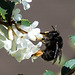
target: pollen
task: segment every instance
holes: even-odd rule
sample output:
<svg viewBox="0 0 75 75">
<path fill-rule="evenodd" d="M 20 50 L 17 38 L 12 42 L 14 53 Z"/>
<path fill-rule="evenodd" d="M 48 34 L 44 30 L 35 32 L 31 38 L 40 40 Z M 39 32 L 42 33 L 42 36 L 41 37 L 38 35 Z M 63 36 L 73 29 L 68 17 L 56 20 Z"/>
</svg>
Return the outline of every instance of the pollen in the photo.
<svg viewBox="0 0 75 75">
<path fill-rule="evenodd" d="M 37 56 L 37 57 L 42 55 L 43 54 L 42 50 L 40 50 L 34 54 L 33 55 L 33 56 Z"/>
<path fill-rule="evenodd" d="M 23 36 L 20 37 L 23 38 Z"/>
</svg>

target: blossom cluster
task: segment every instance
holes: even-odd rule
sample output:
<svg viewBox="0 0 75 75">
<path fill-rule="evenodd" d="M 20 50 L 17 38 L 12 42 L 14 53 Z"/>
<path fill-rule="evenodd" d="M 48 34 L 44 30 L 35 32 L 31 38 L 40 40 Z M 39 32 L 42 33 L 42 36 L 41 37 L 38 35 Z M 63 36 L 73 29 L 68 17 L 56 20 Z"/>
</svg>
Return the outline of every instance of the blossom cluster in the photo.
<svg viewBox="0 0 75 75">
<path fill-rule="evenodd" d="M 17 2 L 23 5 L 24 10 L 26 10 L 30 8 L 30 4 L 29 3 L 33 1 L 31 0 L 10 0 L 8 1 L 15 2 L 17 3 Z M 7 2 L 8 0 L 6 0 Z"/>
<path fill-rule="evenodd" d="M 9 23 L 9 20 L 5 21 L 6 20 L 1 19 L 2 22 L 0 22 L 0 48 L 3 48 L 3 46 L 10 55 L 11 53 L 11 56 L 15 57 L 18 62 L 21 62 L 22 60 L 31 58 L 33 59 L 37 58 L 36 56 L 32 58 L 32 55 L 40 51 L 40 47 L 42 46 L 42 42 L 38 40 L 41 40 L 43 38 L 42 34 L 39 33 L 41 32 L 39 28 L 36 27 L 40 24 L 39 23 L 38 21 L 34 21 L 32 24 L 31 22 L 29 26 L 19 23 L 17 22 L 20 22 L 22 19 L 22 15 L 18 13 L 20 13 L 20 9 L 13 9 L 10 21 Z M 23 4 L 24 10 L 26 10 L 30 8 L 30 5 L 28 3 L 32 2 L 32 0 L 4 0 L 7 2 L 9 1 L 17 3 L 15 2 L 17 2 L 21 4 Z M 34 42 L 31 41 L 38 41 L 38 43 L 36 45 L 32 43 Z"/>
</svg>

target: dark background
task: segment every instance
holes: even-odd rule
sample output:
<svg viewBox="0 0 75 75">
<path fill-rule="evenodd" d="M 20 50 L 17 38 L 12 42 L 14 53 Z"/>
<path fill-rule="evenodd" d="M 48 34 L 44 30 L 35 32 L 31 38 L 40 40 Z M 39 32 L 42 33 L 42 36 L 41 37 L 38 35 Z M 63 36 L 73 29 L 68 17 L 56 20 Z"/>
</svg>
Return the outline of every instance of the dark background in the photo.
<svg viewBox="0 0 75 75">
<path fill-rule="evenodd" d="M 70 58 L 75 58 L 75 49 L 70 45 L 71 43 L 69 36 L 72 35 L 74 35 L 75 33 L 75 27 L 73 25 L 73 23 L 72 23 L 75 18 L 75 0 L 34 0 L 32 1 L 34 2 L 30 3 L 31 7 L 29 10 L 25 11 L 23 10 L 22 5 L 17 5 L 16 7 L 20 8 L 21 9 L 21 13 L 23 16 L 23 18 L 28 19 L 32 22 L 36 20 L 40 22 L 39 26 L 38 26 L 43 32 L 48 30 L 52 30 L 51 25 L 55 25 L 53 26 L 57 25 L 57 29 L 60 33 L 63 38 L 64 42 L 63 51 L 63 55 L 66 56 L 67 60 L 72 59 Z M 57 74 L 61 69 L 60 67 L 56 65 L 52 65 L 52 63 L 51 62 L 47 62 L 40 58 L 37 59 L 37 61 L 36 59 L 34 63 L 31 62 L 31 58 L 30 60 L 25 60 L 20 63 L 19 63 L 10 55 L 3 49 L 1 49 L 0 52 L 0 75 L 17 75 L 19 73 L 23 73 L 25 75 L 44 75 L 42 74 L 46 71 L 44 70 L 50 70 Z"/>
</svg>

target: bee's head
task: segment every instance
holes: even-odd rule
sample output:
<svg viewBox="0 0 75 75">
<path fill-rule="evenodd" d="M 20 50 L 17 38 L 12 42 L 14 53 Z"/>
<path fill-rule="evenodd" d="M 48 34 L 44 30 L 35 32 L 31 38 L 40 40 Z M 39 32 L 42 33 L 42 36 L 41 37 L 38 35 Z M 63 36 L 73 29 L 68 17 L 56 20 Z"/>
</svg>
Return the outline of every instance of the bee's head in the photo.
<svg viewBox="0 0 75 75">
<path fill-rule="evenodd" d="M 59 36 L 59 32 L 55 29 L 57 28 L 53 26 L 51 26 L 53 30 L 51 31 L 46 31 L 45 33 L 41 33 L 42 35 L 47 37 L 51 38 Z"/>
<path fill-rule="evenodd" d="M 54 29 L 50 32 L 49 33 L 49 34 L 54 36 L 55 37 L 59 36 L 59 32 L 56 30 L 56 26 L 55 29 L 53 25 L 51 27 Z"/>
<path fill-rule="evenodd" d="M 48 34 L 51 35 L 54 37 L 60 36 L 58 35 L 60 34 L 56 31 L 52 31 Z"/>
</svg>

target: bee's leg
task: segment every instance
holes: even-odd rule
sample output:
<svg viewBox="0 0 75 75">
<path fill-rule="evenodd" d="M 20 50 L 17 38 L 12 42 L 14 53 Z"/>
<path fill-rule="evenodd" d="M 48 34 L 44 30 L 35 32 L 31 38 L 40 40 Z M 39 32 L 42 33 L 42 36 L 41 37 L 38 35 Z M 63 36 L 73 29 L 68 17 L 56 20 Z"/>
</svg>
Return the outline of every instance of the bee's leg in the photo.
<svg viewBox="0 0 75 75">
<path fill-rule="evenodd" d="M 58 41 L 56 44 L 56 49 L 54 59 L 53 64 L 57 61 L 58 53 Z"/>
<path fill-rule="evenodd" d="M 56 57 L 53 62 L 53 64 L 57 61 L 57 57 Z"/>
<path fill-rule="evenodd" d="M 53 62 L 53 65 L 57 60 L 58 55 L 59 57 L 59 63 L 60 65 L 62 54 L 62 50 L 60 48 L 57 52 L 56 56 Z"/>
<path fill-rule="evenodd" d="M 58 50 L 58 41 L 56 44 L 56 49 L 54 58 L 58 57 L 57 56 Z"/>
<path fill-rule="evenodd" d="M 58 49 L 59 60 L 59 64 L 61 61 L 62 53 L 63 41 L 62 37 L 60 35 L 58 38 L 58 43 L 59 51 Z"/>
<path fill-rule="evenodd" d="M 62 51 L 63 50 L 59 49 L 59 54 L 58 52 L 59 56 L 59 64 L 60 64 L 62 56 Z"/>
<path fill-rule="evenodd" d="M 43 44 L 47 43 L 45 42 L 45 38 L 44 38 L 41 40 Z"/>
<path fill-rule="evenodd" d="M 41 32 L 40 35 L 41 33 L 44 37 L 46 35 L 45 32 Z"/>
</svg>

